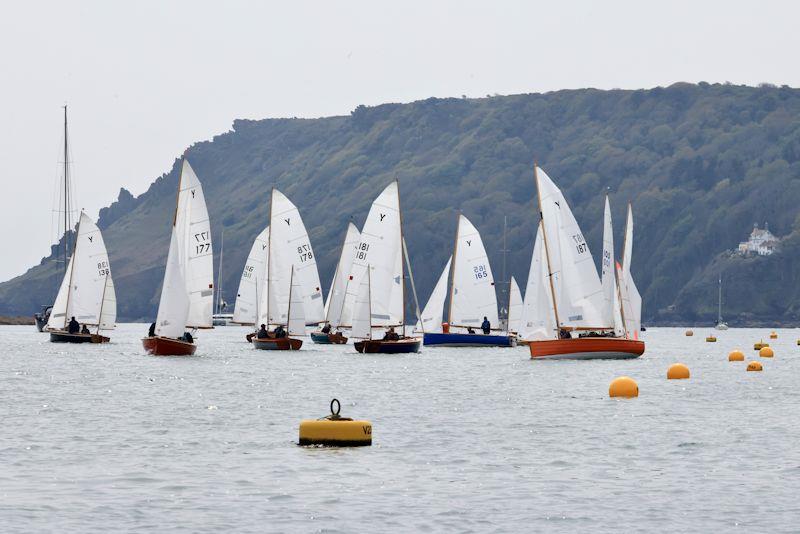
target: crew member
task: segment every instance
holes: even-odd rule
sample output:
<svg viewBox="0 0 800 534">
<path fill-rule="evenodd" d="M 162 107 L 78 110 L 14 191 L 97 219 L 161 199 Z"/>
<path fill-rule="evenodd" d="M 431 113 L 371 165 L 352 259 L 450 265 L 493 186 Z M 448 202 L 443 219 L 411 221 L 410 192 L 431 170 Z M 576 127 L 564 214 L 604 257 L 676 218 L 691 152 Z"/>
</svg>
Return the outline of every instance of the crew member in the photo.
<svg viewBox="0 0 800 534">
<path fill-rule="evenodd" d="M 83 324 L 81 330 L 81 334 L 90 334 L 90 332 L 86 324 Z"/>
<path fill-rule="evenodd" d="M 274 334 L 275 334 L 275 338 L 283 338 L 287 336 L 286 330 L 284 329 L 282 325 L 278 325 L 275 329 Z"/>
<path fill-rule="evenodd" d="M 261 339 L 265 339 L 269 337 L 267 329 L 265 324 L 261 324 L 259 329 L 257 333 L 257 338 Z"/>
<path fill-rule="evenodd" d="M 485 316 L 484 315 L 483 321 L 481 325 L 481 329 L 485 335 L 489 335 L 491 331 L 491 325 L 487 317 Z"/>
<path fill-rule="evenodd" d="M 77 321 L 74 316 L 72 316 L 70 321 L 68 324 L 68 333 L 73 334 L 77 334 L 80 330 L 80 325 Z"/>
<path fill-rule="evenodd" d="M 326 323 L 321 330 L 322 333 L 329 334 L 331 331 L 331 326 L 330 324 L 326 322 Z"/>
<path fill-rule="evenodd" d="M 156 325 L 156 324 L 154 321 L 150 326 L 148 332 L 148 336 L 151 337 L 155 337 L 156 335 L 155 331 Z"/>
</svg>

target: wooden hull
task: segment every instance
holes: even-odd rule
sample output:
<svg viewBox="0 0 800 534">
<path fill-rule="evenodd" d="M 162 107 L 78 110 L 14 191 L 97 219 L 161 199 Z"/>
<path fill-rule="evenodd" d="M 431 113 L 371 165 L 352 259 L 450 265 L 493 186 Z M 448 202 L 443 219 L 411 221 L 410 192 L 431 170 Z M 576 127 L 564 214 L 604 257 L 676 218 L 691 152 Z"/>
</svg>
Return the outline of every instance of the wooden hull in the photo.
<svg viewBox="0 0 800 534">
<path fill-rule="evenodd" d="M 95 334 L 83 334 L 79 333 L 75 334 L 71 334 L 65 331 L 50 331 L 50 342 L 59 343 L 101 343 L 110 341 L 109 338 Z"/>
<path fill-rule="evenodd" d="M 142 339 L 143 346 L 148 354 L 162 356 L 189 356 L 195 353 L 197 346 L 193 343 L 189 343 L 185 341 L 157 336 L 147 337 Z"/>
<path fill-rule="evenodd" d="M 254 348 L 261 350 L 299 350 L 302 346 L 303 342 L 302 340 L 288 337 L 278 338 L 260 338 L 254 337 L 251 339 Z"/>
<path fill-rule="evenodd" d="M 579 360 L 598 359 L 630 359 L 637 358 L 645 352 L 645 345 L 643 341 L 618 338 L 587 337 L 560 340 L 531 341 L 528 345 L 532 359 L 575 359 Z"/>
<path fill-rule="evenodd" d="M 475 334 L 453 333 L 425 333 L 423 337 L 423 345 L 428 346 L 469 347 L 479 347 L 483 346 L 496 347 L 516 347 L 516 337 L 512 336 Z"/>
<path fill-rule="evenodd" d="M 395 341 L 373 340 L 366 340 L 355 342 L 354 345 L 357 352 L 362 353 L 381 353 L 388 354 L 411 353 L 418 353 L 421 343 L 419 339 L 407 338 Z"/>
<path fill-rule="evenodd" d="M 347 344 L 348 338 L 344 336 L 340 333 L 334 333 L 312 332 L 310 336 L 312 340 L 315 344 Z"/>
</svg>

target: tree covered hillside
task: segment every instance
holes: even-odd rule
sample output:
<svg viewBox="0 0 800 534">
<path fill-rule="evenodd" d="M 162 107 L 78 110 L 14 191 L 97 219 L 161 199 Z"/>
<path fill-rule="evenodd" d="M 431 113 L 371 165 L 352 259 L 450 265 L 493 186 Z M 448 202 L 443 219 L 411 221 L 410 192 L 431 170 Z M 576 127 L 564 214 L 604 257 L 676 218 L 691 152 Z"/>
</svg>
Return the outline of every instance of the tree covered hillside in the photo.
<svg viewBox="0 0 800 534">
<path fill-rule="evenodd" d="M 503 218 L 508 219 L 508 269 L 525 287 L 536 219 L 532 164 L 536 160 L 564 190 L 597 260 L 601 246 L 603 194 L 610 192 L 617 242 L 621 247 L 626 203 L 633 202 L 635 221 L 633 272 L 643 296 L 645 322 L 711 321 L 716 315 L 715 262 L 725 261 L 726 273 L 734 282 L 726 286 L 726 316 L 732 323 L 783 319 L 787 313 L 798 313 L 799 302 L 787 287 L 795 278 L 793 267 L 800 258 L 795 232 L 800 198 L 800 89 L 681 83 L 651 90 L 576 90 L 474 99 L 430 99 L 412 103 L 359 107 L 348 116 L 306 120 L 298 119 L 236 120 L 231 131 L 189 148 L 186 155 L 205 186 L 217 254 L 224 229 L 223 289 L 232 303 L 242 266 L 253 238 L 265 226 L 271 187 L 277 187 L 298 205 L 312 239 L 325 291 L 330 281 L 348 219 L 362 225 L 372 199 L 395 177 L 400 181 L 405 231 L 422 306 L 451 251 L 457 211 L 461 210 L 481 231 L 491 257 L 496 279 L 500 280 Z M 112 262 L 121 320 L 154 318 L 167 249 L 177 182 L 177 162 L 137 199 L 123 190 L 115 203 L 101 211 L 100 220 Z M 0 285 L 0 314 L 28 314 L 54 298 L 56 266 L 47 258 L 23 275 Z M 747 236 L 755 221 L 767 221 L 776 236 L 789 236 L 781 252 L 768 258 L 725 260 L 725 252 Z"/>
</svg>

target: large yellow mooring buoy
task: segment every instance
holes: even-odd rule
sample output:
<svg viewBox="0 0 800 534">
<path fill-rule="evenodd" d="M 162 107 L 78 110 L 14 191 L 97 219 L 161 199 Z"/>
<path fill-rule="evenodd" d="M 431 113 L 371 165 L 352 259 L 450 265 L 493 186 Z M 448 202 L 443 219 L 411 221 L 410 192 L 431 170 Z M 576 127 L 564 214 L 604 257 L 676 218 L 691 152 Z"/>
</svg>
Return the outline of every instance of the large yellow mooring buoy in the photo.
<svg viewBox="0 0 800 534">
<path fill-rule="evenodd" d="M 629 398 L 638 397 L 639 390 L 637 382 L 631 378 L 626 376 L 622 376 L 614 379 L 609 386 L 609 397 L 622 397 Z"/>
<path fill-rule="evenodd" d="M 731 351 L 728 356 L 728 361 L 744 361 L 744 354 L 741 350 L 737 349 Z"/>
<path fill-rule="evenodd" d="M 302 420 L 299 429 L 299 445 L 304 446 L 311 445 L 334 446 L 370 446 L 372 442 L 372 425 L 369 421 L 346 418 L 339 415 L 341 405 L 337 399 L 332 399 L 330 406 L 331 414 L 316 420 Z"/>
<path fill-rule="evenodd" d="M 776 339 L 778 338 L 778 334 L 774 331 L 773 330 L 770 334 L 770 339 Z"/>
<path fill-rule="evenodd" d="M 761 348 L 770 346 L 769 345 L 769 344 L 764 342 L 762 340 L 754 344 L 754 350 L 761 350 Z"/>
<path fill-rule="evenodd" d="M 716 342 L 717 340 L 717 339 L 714 335 L 710 335 L 706 337 L 706 342 Z"/>
<path fill-rule="evenodd" d="M 768 346 L 766 346 L 761 348 L 759 352 L 759 356 L 763 358 L 770 358 L 774 357 L 774 352 L 772 348 Z"/>
<path fill-rule="evenodd" d="M 685 335 L 686 337 L 690 337 L 694 335 L 693 331 L 690 329 L 685 331 Z M 800 341 L 797 342 L 800 344 Z"/>
<path fill-rule="evenodd" d="M 667 373 L 667 379 L 690 379 L 690 373 L 689 369 L 685 364 L 681 363 L 676 363 L 669 366 Z"/>
<path fill-rule="evenodd" d="M 749 362 L 746 370 L 749 371 L 762 371 L 763 368 L 761 363 L 757 361 L 753 361 Z"/>
</svg>

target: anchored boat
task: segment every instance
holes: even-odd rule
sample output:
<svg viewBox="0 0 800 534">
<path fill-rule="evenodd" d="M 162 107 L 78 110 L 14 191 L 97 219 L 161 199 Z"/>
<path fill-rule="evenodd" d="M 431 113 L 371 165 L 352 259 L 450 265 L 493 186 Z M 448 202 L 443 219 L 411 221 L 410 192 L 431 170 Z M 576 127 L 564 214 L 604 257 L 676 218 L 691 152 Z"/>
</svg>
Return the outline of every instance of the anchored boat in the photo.
<svg viewBox="0 0 800 534">
<path fill-rule="evenodd" d="M 81 212 L 76 233 L 73 251 L 46 326 L 51 342 L 84 343 L 101 343 L 108 342 L 109 338 L 100 334 L 100 330 L 109 330 L 115 328 L 116 312 L 116 299 L 108 256 L 101 232 L 95 224 L 85 213 Z M 90 332 L 89 327 L 97 328 L 94 333 Z M 75 327 L 70 332 L 70 322 Z"/>
<path fill-rule="evenodd" d="M 644 351 L 644 343 L 637 339 L 640 322 L 640 303 L 637 311 L 634 303 L 639 298 L 629 272 L 632 229 L 632 219 L 630 213 L 623 259 L 624 265 L 614 269 L 613 236 L 608 199 L 606 198 L 602 263 L 603 273 L 602 283 L 597 274 L 588 245 L 561 191 L 543 171 L 535 166 L 534 171 L 538 194 L 540 218 L 526 294 L 523 326 L 532 359 L 626 359 L 639 357 Z"/>
<path fill-rule="evenodd" d="M 201 183 L 186 159 L 182 163 L 169 249 L 156 321 L 151 335 L 142 339 L 144 349 L 151 355 L 193 355 L 197 347 L 191 334 L 187 334 L 186 329 L 212 329 L 213 285 L 213 256 L 210 223 Z"/>
<path fill-rule="evenodd" d="M 433 345 L 459 347 L 490 346 L 508 347 L 516 346 L 516 338 L 498 329 L 491 330 L 487 335 L 480 329 L 485 318 L 492 325 L 498 325 L 499 321 L 494 279 L 483 242 L 477 229 L 463 214 L 459 214 L 452 258 L 448 261 L 430 298 L 423 311 L 421 322 L 424 346 Z M 446 323 L 442 323 L 442 318 L 445 296 L 442 286 L 447 283 L 448 271 L 450 275 L 448 317 Z"/>
<path fill-rule="evenodd" d="M 348 338 L 343 335 L 342 330 L 349 328 L 352 316 L 352 299 L 346 299 L 352 264 L 362 235 L 351 221 L 348 226 L 339 261 L 336 268 L 325 305 L 325 327 L 328 331 L 317 330 L 311 333 L 311 338 L 314 343 L 321 344 L 343 344 L 347 343 Z"/>
<path fill-rule="evenodd" d="M 388 185 L 372 204 L 361 234 L 361 239 L 352 264 L 351 280 L 347 287 L 347 293 L 354 303 L 351 337 L 361 340 L 354 343 L 356 351 L 362 353 L 419 353 L 420 339 L 406 336 L 404 319 L 405 281 L 403 266 L 404 257 L 410 280 L 418 318 L 419 312 L 413 278 L 402 232 L 402 220 L 399 198 L 399 186 L 396 180 Z M 402 331 L 395 332 L 395 327 Z"/>
</svg>

